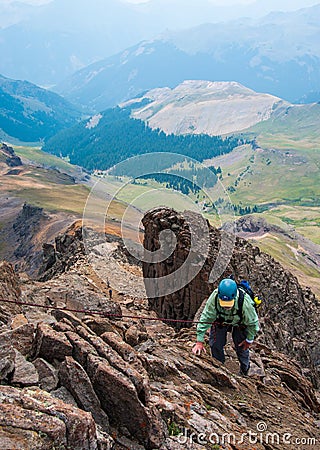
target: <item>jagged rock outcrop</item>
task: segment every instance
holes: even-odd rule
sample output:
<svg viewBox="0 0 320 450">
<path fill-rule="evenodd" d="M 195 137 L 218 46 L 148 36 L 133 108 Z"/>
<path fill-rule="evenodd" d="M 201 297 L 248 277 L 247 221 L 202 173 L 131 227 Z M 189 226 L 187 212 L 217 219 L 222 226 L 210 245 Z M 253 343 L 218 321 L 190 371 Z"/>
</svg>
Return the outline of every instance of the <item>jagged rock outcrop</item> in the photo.
<svg viewBox="0 0 320 450">
<path fill-rule="evenodd" d="M 83 257 L 85 252 L 83 243 L 82 228 L 80 222 L 74 222 L 66 231 L 55 238 L 55 244 L 43 244 L 43 248 L 42 263 L 39 269 L 38 275 L 39 281 L 46 281 L 54 276 L 62 273 L 68 270 L 79 258 Z"/>
<path fill-rule="evenodd" d="M 12 265 L 4 261 L 0 261 L 0 323 L 7 323 L 10 317 L 19 313 L 21 309 L 19 305 L 16 305 L 12 303 L 6 303 L 2 300 L 18 301 L 20 297 L 21 293 L 19 278 L 15 273 L 13 269 Z"/>
<path fill-rule="evenodd" d="M 320 322 L 318 311 L 320 305 L 311 290 L 302 288 L 296 278 L 271 257 L 243 239 L 236 238 L 234 250 L 224 271 L 220 278 L 234 274 L 236 280 L 246 279 L 250 281 L 253 289 L 264 301 L 260 312 L 262 332 L 260 341 L 270 347 L 286 353 L 296 359 L 304 369 L 304 373 L 311 379 L 315 386 L 319 386 L 320 374 L 320 345 L 318 337 Z M 169 208 L 158 208 L 144 215 L 143 223 L 145 227 L 145 234 L 144 245 L 147 250 L 154 252 L 160 249 L 160 233 L 168 229 L 175 233 L 177 244 L 172 254 L 165 261 L 154 263 L 143 263 L 143 273 L 145 278 L 155 278 L 177 273 L 176 283 L 180 274 L 177 270 L 187 259 L 191 244 L 191 235 L 186 221 L 182 215 Z M 209 226 L 210 242 L 207 256 L 198 274 L 185 286 L 176 292 L 160 297 L 149 298 L 149 303 L 159 316 L 170 319 L 192 320 L 203 302 L 212 291 L 215 286 L 209 283 L 209 276 L 217 258 L 221 242 L 222 232 Z M 179 323 L 175 325 L 178 329 L 188 324 Z M 198 215 L 199 227 L 203 226 L 202 219 Z M 193 214 L 193 221 L 197 220 Z"/>
<path fill-rule="evenodd" d="M 21 166 L 22 162 L 20 158 L 15 153 L 13 148 L 4 143 L 2 143 L 0 147 L 0 162 L 3 161 L 6 165 L 10 167 L 14 167 Z"/>
<path fill-rule="evenodd" d="M 240 233 L 244 234 L 248 233 L 250 234 L 254 233 L 258 235 L 266 233 L 272 230 L 277 231 L 281 230 L 278 226 L 268 224 L 264 218 L 247 215 L 239 218 L 235 223 L 229 223 L 223 224 L 222 229 L 228 232 L 234 232 L 238 235 Z"/>
<path fill-rule="evenodd" d="M 8 337 L 12 332 L 12 360 L 0 388 L 0 443 L 5 442 L 8 448 L 18 448 L 19 441 L 24 449 L 52 449 L 60 443 L 60 448 L 122 450 L 126 449 L 199 450 L 215 445 L 217 441 L 208 441 L 212 432 L 221 439 L 227 433 L 234 437 L 235 443 L 219 445 L 229 450 L 257 449 L 262 450 L 283 450 L 283 444 L 265 445 L 263 441 L 252 444 L 248 439 L 248 432 L 257 433 L 257 423 L 265 422 L 268 432 L 278 434 L 291 433 L 294 438 L 316 440 L 319 434 L 318 424 L 320 407 L 315 391 L 300 366 L 291 359 L 268 345 L 258 342 L 252 353 L 252 375 L 248 378 L 238 377 L 238 361 L 234 350 L 230 344 L 226 345 L 227 359 L 225 366 L 213 360 L 208 353 L 198 358 L 190 352 L 195 338 L 195 329 L 184 328 L 180 332 L 156 319 L 155 311 L 150 310 L 145 300 L 115 294 L 115 300 L 123 318 L 105 318 L 88 312 L 96 310 L 96 303 L 85 303 L 97 294 L 102 298 L 105 292 L 100 290 L 86 262 L 81 259 L 67 271 L 43 283 L 25 279 L 21 286 L 23 299 L 32 298 L 32 303 L 43 305 L 41 309 L 23 305 L 21 312 L 7 321 L 2 332 Z M 68 297 L 75 301 L 72 292 L 79 292 L 79 307 L 88 311 L 75 314 L 64 309 L 69 303 L 64 304 L 58 299 Z M 29 337 L 25 340 L 28 352 L 18 354 L 20 330 L 24 327 Z M 45 309 L 52 304 L 62 306 L 53 313 Z M 28 376 L 23 377 L 23 367 L 28 367 Z M 245 432 L 244 444 L 240 442 Z"/>
<path fill-rule="evenodd" d="M 71 356 L 67 356 L 61 365 L 59 371 L 59 376 L 61 384 L 67 388 L 78 404 L 83 410 L 91 412 L 96 423 L 102 426 L 105 430 L 109 430 L 109 423 L 107 414 L 102 410 L 99 398 L 94 390 L 90 379 L 83 367 L 75 360 Z"/>
<path fill-rule="evenodd" d="M 81 235 L 59 237 L 59 256 L 65 259 L 63 272 L 54 264 L 46 282 L 31 280 L 24 276 L 21 281 L 10 265 L 4 263 L 0 287 L 2 293 L 12 299 L 39 305 L 39 307 L 2 304 L 4 318 L 0 332 L 0 442 L 8 448 L 41 449 L 64 448 L 114 450 L 135 449 L 198 450 L 219 444 L 229 450 L 257 449 L 262 450 L 283 450 L 282 436 L 288 432 L 296 439 L 307 439 L 314 444 L 319 437 L 320 408 L 318 395 L 308 378 L 316 376 L 309 362 L 318 358 L 315 335 L 317 324 L 314 310 L 309 318 L 309 349 L 302 340 L 305 315 L 313 299 L 312 294 L 299 288 L 294 277 L 279 268 L 276 263 L 242 240 L 238 239 L 229 270 L 244 278 L 251 268 L 258 278 L 251 281 L 255 288 L 267 286 L 274 289 L 274 300 L 263 295 L 265 302 L 262 318 L 263 331 L 251 353 L 252 370 L 249 378 L 239 378 L 237 357 L 231 343 L 226 346 L 227 360 L 225 366 L 214 360 L 209 353 L 200 357 L 193 355 L 191 350 L 195 337 L 195 327 L 177 330 L 160 321 L 146 300 L 114 291 L 114 300 L 110 302 L 106 287 L 90 267 L 89 256 L 82 252 Z M 161 208 L 157 217 L 163 227 L 170 225 L 176 234 L 177 243 L 168 265 L 153 264 L 153 274 L 176 270 L 176 262 L 183 265 L 184 247 L 188 245 L 189 236 L 182 217 L 169 210 L 164 218 Z M 184 305 L 178 297 L 160 313 L 188 318 L 192 307 L 195 315 L 201 301 L 200 295 L 207 295 L 208 284 L 205 272 L 200 279 L 196 277 L 186 297 L 191 303 Z M 267 432 L 279 435 L 280 443 L 268 444 L 263 441 L 252 444 L 248 439 L 248 433 L 257 433 L 257 423 L 266 423 Z M 219 243 L 219 231 L 212 229 L 210 233 L 213 244 L 205 264 L 207 269 Z M 212 432 L 220 439 L 227 434 L 233 437 L 232 444 L 208 440 Z M 152 222 L 152 245 L 159 245 L 157 234 L 159 223 Z M 268 273 L 268 267 L 279 276 L 279 282 Z M 286 315 L 287 304 L 296 306 Z M 299 363 L 294 360 L 291 346 L 296 352 Z M 101 254 L 108 275 L 110 268 Z M 156 299 L 154 306 L 161 306 L 162 299 Z M 265 286 L 259 276 L 259 270 L 265 279 Z M 198 305 L 190 305 L 195 296 Z M 281 296 L 289 293 L 286 302 Z M 74 314 L 67 308 L 78 309 Z M 303 354 L 307 363 L 301 364 Z M 305 302 L 300 305 L 300 294 Z"/>
<path fill-rule="evenodd" d="M 20 300 L 21 292 L 18 276 L 14 272 L 12 266 L 6 262 L 0 262 L 0 382 L 7 380 L 10 375 L 13 371 L 15 366 L 15 353 L 12 340 L 12 337 L 4 325 L 10 323 L 10 318 L 21 311 L 21 306 L 13 303 Z M 5 301 L 14 302 L 12 303 L 8 303 Z"/>
<path fill-rule="evenodd" d="M 49 224 L 49 218 L 43 210 L 44 209 L 25 203 L 24 204 L 21 211 L 16 218 L 13 224 L 13 229 L 16 236 L 17 244 L 18 244 L 14 251 L 13 255 L 17 261 L 15 265 L 16 270 L 23 271 L 27 271 L 32 274 L 39 265 L 42 257 L 40 250 L 38 250 L 38 245 L 36 237 L 40 231 L 44 229 Z"/>
<path fill-rule="evenodd" d="M 34 343 L 34 356 L 52 363 L 59 368 L 59 378 L 61 385 L 67 388 L 81 408 L 91 412 L 96 421 L 105 431 L 109 431 L 109 420 L 112 428 L 127 429 L 130 435 L 148 448 L 157 448 L 159 439 L 163 433 L 161 420 L 159 414 L 155 408 L 150 406 L 150 389 L 148 381 L 106 342 L 83 324 L 76 317 L 69 313 L 58 314 L 55 316 L 61 320 L 53 327 L 47 324 L 39 324 Z M 152 435 L 157 429 L 157 436 Z"/>
</svg>

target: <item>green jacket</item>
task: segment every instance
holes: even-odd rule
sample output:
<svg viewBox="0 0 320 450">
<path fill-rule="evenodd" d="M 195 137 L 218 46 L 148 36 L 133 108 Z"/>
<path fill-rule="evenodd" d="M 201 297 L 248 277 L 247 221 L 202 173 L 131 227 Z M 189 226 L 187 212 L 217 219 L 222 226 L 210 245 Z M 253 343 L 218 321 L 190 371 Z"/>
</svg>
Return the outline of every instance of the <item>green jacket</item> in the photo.
<svg viewBox="0 0 320 450">
<path fill-rule="evenodd" d="M 230 325 L 237 325 L 240 321 L 240 317 L 236 314 L 238 310 L 238 305 L 239 291 L 238 291 L 233 308 L 231 310 L 227 310 L 220 307 L 219 300 L 217 300 L 217 312 L 215 305 L 215 298 L 218 292 L 216 288 L 209 297 L 200 318 L 200 322 L 197 326 L 197 342 L 203 342 L 206 331 L 217 318 L 220 315 L 219 312 L 223 312 L 223 316 Z M 259 322 L 256 310 L 251 297 L 247 294 L 245 294 L 243 304 L 241 325 L 246 326 L 247 338 L 249 340 L 253 340 L 256 334 L 259 330 Z"/>
</svg>

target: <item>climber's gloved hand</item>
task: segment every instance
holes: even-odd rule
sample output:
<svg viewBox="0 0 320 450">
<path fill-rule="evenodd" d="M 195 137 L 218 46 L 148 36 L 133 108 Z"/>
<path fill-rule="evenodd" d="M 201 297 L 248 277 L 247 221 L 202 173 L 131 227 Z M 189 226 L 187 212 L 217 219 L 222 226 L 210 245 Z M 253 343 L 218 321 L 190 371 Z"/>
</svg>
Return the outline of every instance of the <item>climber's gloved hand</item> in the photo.
<svg viewBox="0 0 320 450">
<path fill-rule="evenodd" d="M 246 340 L 244 340 L 237 346 L 242 347 L 243 350 L 248 350 L 250 347 L 252 343 L 245 339 Z"/>
<path fill-rule="evenodd" d="M 201 355 L 202 352 L 206 353 L 206 349 L 205 348 L 203 342 L 196 342 L 196 343 L 192 349 L 192 352 L 196 355 Z"/>
</svg>

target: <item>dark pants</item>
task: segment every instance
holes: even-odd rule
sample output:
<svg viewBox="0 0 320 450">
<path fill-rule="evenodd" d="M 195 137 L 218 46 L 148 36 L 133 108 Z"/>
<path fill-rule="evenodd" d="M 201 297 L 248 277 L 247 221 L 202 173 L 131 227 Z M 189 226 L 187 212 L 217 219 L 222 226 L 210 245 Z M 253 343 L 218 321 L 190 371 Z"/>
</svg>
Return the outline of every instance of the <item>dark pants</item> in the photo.
<svg viewBox="0 0 320 450">
<path fill-rule="evenodd" d="M 243 374 L 247 374 L 250 366 L 250 359 L 249 350 L 244 350 L 239 345 L 246 337 L 246 331 L 244 328 L 236 326 L 233 327 L 229 326 L 225 326 L 218 324 L 213 324 L 210 331 L 209 343 L 210 345 L 212 356 L 216 359 L 223 363 L 225 362 L 224 346 L 226 345 L 227 338 L 227 334 L 228 330 L 232 329 L 232 336 L 235 347 L 236 352 L 240 363 L 240 369 Z"/>
</svg>

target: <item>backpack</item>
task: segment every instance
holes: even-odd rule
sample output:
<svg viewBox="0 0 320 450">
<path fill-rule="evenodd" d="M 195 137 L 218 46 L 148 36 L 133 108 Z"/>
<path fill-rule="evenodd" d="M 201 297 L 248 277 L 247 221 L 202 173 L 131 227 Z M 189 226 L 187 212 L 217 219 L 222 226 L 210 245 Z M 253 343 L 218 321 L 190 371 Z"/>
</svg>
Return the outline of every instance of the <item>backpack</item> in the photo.
<svg viewBox="0 0 320 450">
<path fill-rule="evenodd" d="M 241 280 L 241 282 L 236 284 L 239 292 L 238 303 L 238 308 L 237 313 L 233 314 L 239 316 L 240 320 L 239 324 L 240 323 L 242 322 L 243 314 L 243 309 L 244 297 L 246 293 L 249 295 L 253 302 L 255 308 L 257 311 L 263 301 L 258 296 L 254 294 L 248 281 L 246 280 Z M 219 322 L 224 323 L 223 316 L 221 315 L 219 316 L 215 319 Z M 218 311 L 217 304 L 218 306 L 218 293 L 215 298 L 215 303 L 216 311 Z"/>
</svg>

